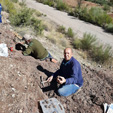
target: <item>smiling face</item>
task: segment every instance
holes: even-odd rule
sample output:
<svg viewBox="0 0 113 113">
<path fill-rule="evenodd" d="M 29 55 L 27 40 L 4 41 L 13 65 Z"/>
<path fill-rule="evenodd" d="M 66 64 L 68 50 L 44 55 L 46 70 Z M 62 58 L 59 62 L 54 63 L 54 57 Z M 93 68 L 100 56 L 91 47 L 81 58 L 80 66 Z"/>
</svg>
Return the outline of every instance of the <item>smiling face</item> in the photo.
<svg viewBox="0 0 113 113">
<path fill-rule="evenodd" d="M 64 51 L 64 57 L 66 61 L 69 61 L 70 60 L 72 56 L 72 52 L 71 48 L 66 48 Z"/>
</svg>

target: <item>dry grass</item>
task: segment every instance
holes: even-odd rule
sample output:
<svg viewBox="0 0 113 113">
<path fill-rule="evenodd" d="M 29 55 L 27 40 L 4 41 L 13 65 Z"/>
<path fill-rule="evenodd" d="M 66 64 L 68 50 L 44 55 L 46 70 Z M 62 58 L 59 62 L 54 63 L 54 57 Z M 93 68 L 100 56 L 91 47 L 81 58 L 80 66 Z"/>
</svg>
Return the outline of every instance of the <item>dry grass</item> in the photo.
<svg viewBox="0 0 113 113">
<path fill-rule="evenodd" d="M 51 42 L 60 46 L 66 47 L 69 46 L 69 43 L 67 39 L 66 39 L 64 34 L 57 32 L 54 30 L 50 31 L 52 32 L 45 32 L 47 39 L 49 39 Z"/>
<path fill-rule="evenodd" d="M 81 50 L 80 49 L 79 54 L 83 59 L 88 59 L 88 55 L 87 52 Z"/>
</svg>

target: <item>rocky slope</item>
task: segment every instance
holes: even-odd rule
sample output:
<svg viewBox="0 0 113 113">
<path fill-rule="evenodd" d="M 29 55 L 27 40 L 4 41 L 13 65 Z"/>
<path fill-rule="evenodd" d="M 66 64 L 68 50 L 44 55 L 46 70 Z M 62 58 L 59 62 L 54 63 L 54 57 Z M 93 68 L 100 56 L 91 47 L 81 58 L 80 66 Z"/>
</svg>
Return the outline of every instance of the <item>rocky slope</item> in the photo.
<svg viewBox="0 0 113 113">
<path fill-rule="evenodd" d="M 11 52 L 12 51 L 8 50 L 9 56 L 7 57 L 0 57 L 0 109 L 0 113 L 41 113 L 40 107 L 38 102 L 43 99 L 51 98 L 54 97 L 56 98 L 61 102 L 64 107 L 66 113 L 103 113 L 103 103 L 107 103 L 109 104 L 113 102 L 113 70 L 97 68 L 91 68 L 91 67 L 81 63 L 83 76 L 84 80 L 84 85 L 81 89 L 80 91 L 75 94 L 68 97 L 59 97 L 54 91 L 54 90 L 49 87 L 52 84 L 45 84 L 45 88 L 44 89 L 40 83 L 40 77 L 41 75 L 45 79 L 49 76 L 55 71 L 59 68 L 60 63 L 55 64 L 48 61 L 43 61 L 37 60 L 30 56 L 23 56 L 22 53 L 15 48 L 15 43 L 14 41 L 16 37 L 15 36 L 11 29 L 11 25 L 10 27 L 9 24 L 5 23 L 6 24 L 0 24 L 0 43 L 6 43 L 8 47 L 8 48 L 13 47 L 15 49 Z M 57 49 L 54 48 L 55 53 L 53 54 L 57 54 Z"/>
</svg>

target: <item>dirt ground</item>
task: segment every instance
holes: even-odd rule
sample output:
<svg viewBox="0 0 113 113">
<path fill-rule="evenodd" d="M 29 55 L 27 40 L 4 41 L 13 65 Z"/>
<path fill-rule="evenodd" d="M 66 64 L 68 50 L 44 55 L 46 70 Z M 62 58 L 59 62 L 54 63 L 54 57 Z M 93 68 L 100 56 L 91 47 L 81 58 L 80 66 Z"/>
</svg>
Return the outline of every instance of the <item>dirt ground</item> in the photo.
<svg viewBox="0 0 113 113">
<path fill-rule="evenodd" d="M 9 56 L 7 57 L 0 57 L 0 113 L 41 113 L 41 110 L 39 105 L 39 101 L 45 99 L 54 97 L 58 99 L 62 104 L 65 110 L 65 113 L 103 113 L 103 103 L 107 103 L 109 104 L 113 102 L 113 70 L 108 69 L 96 68 L 92 68 L 81 64 L 84 81 L 84 84 L 80 91 L 68 97 L 60 97 L 53 91 L 55 90 L 50 88 L 46 88 L 46 86 L 50 86 L 50 84 L 45 84 L 45 88 L 44 89 L 40 83 L 40 77 L 41 75 L 45 79 L 49 76 L 59 68 L 60 63 L 55 64 L 50 62 L 51 61 L 43 61 L 37 60 L 30 56 L 23 56 L 21 52 L 22 51 L 17 50 L 15 44 L 15 38 L 16 38 L 11 30 L 11 27 L 6 24 L 0 24 L 0 43 L 6 43 L 8 47 L 8 48 L 13 47 L 15 49 L 11 52 L 9 48 L 9 51 L 8 49 Z M 57 50 L 56 53 L 57 55 Z"/>
<path fill-rule="evenodd" d="M 68 5 L 74 7 L 78 5 L 76 4 L 78 4 L 80 0 L 63 0 L 64 2 L 68 4 Z M 98 6 L 97 4 L 87 1 L 82 0 L 81 3 L 83 5 L 89 7 L 87 6 L 91 7 Z"/>
<path fill-rule="evenodd" d="M 95 3 L 89 2 L 91 1 L 86 1 L 82 0 L 81 4 L 83 4 L 81 5 L 89 8 L 94 7 L 101 7 L 101 5 Z M 62 0 L 69 5 L 69 6 L 74 7 L 78 5 L 78 1 L 81 1 L 79 0 Z M 113 19 L 113 12 L 109 14 Z"/>
</svg>

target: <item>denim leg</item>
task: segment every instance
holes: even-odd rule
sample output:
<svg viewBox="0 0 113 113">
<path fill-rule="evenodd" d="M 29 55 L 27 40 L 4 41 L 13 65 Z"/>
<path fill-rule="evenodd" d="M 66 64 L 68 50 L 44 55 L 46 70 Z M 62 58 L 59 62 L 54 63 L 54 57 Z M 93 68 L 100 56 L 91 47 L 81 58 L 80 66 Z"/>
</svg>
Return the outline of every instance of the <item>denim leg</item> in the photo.
<svg viewBox="0 0 113 113">
<path fill-rule="evenodd" d="M 80 87 L 79 87 L 74 84 L 70 84 L 68 85 L 64 85 L 60 88 L 58 90 L 58 94 L 61 96 L 68 96 L 75 93 Z"/>
<path fill-rule="evenodd" d="M 50 62 L 52 58 L 53 58 L 49 52 L 48 55 L 44 58 L 39 60 L 41 60 L 42 61 L 48 59 L 50 59 Z"/>
<path fill-rule="evenodd" d="M 49 61 L 51 61 L 53 57 L 52 57 L 50 53 L 49 54 L 48 58 L 51 60 Z"/>
</svg>

